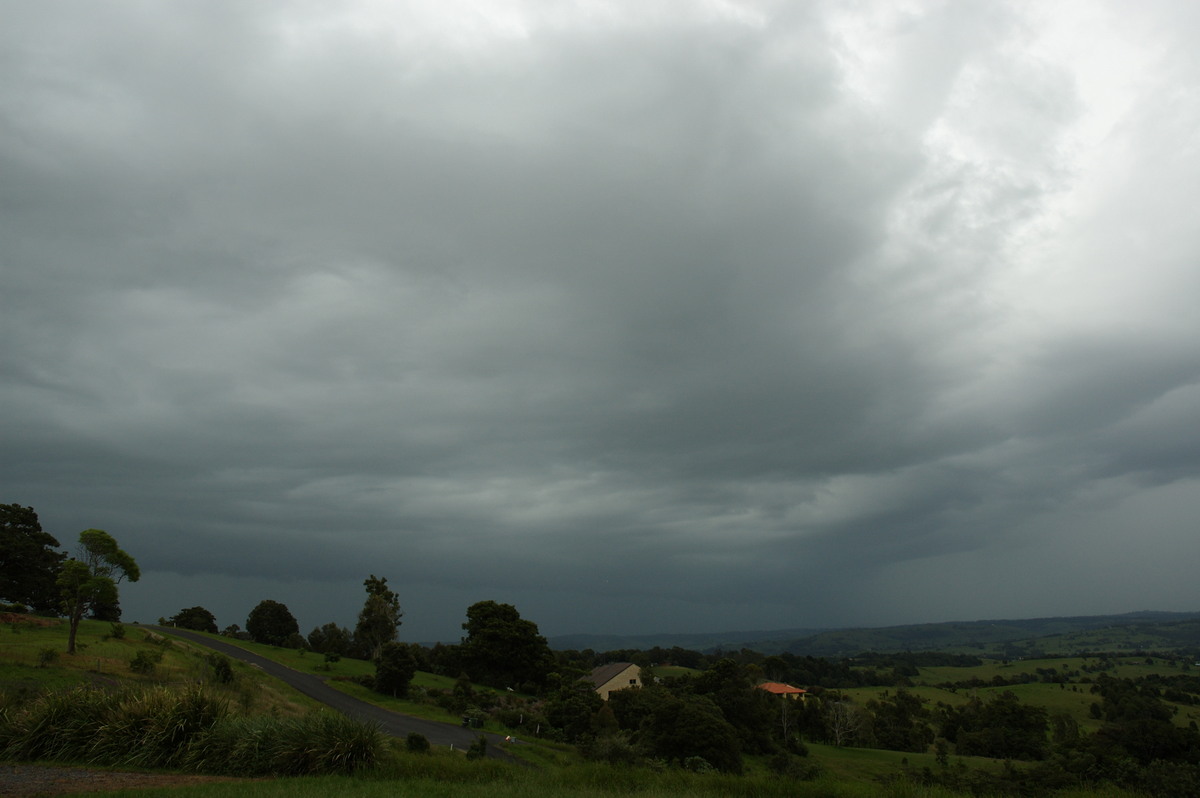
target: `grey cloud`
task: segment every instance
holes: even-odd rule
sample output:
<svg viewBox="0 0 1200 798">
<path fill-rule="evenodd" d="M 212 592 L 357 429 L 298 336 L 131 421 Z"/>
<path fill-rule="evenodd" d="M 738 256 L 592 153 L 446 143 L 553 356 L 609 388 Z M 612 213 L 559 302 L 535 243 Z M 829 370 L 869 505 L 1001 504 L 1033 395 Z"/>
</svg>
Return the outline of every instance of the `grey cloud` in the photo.
<svg viewBox="0 0 1200 798">
<path fill-rule="evenodd" d="M 1065 538 L 1106 510 L 1100 494 L 1148 513 L 1137 492 L 1196 480 L 1187 442 L 1196 372 L 1195 325 L 1185 313 L 1194 283 L 1189 181 L 1159 179 L 1195 171 L 1194 157 L 1165 158 L 1186 131 L 1187 103 L 1126 124 L 1087 159 L 1063 153 L 1094 109 L 1077 63 L 1036 50 L 1041 22 L 1008 3 L 912 10 L 749 7 L 744 14 L 616 7 L 601 21 L 515 10 L 525 28 L 492 30 L 419 4 L 391 20 L 313 7 L 199 3 L 54 14 L 17 2 L 0 77 L 0 334 L 0 428 L 10 500 L 35 505 L 61 540 L 90 525 L 109 529 L 156 575 L 152 594 L 127 599 L 145 618 L 177 611 L 166 573 L 193 591 L 208 577 L 253 605 L 255 589 L 325 591 L 345 623 L 367 571 L 427 590 L 408 617 L 418 637 L 442 637 L 471 600 L 520 596 L 564 633 L 609 601 L 643 609 L 629 630 L 712 623 L 894 622 L 905 608 L 870 611 L 871 599 L 907 574 L 918 583 L 906 606 L 928 612 L 923 577 L 948 562 L 980 563 L 998 546 L 1033 553 L 1050 545 L 1028 530 L 1059 524 Z M 996 583 L 971 611 L 1001 615 L 1022 602 Z M 1136 268 L 1126 233 L 1156 236 L 1147 264 Z M 1104 173 L 1102 154 L 1119 154 L 1128 172 Z M 1169 63 L 1189 75 L 1196 66 L 1179 51 Z"/>
</svg>

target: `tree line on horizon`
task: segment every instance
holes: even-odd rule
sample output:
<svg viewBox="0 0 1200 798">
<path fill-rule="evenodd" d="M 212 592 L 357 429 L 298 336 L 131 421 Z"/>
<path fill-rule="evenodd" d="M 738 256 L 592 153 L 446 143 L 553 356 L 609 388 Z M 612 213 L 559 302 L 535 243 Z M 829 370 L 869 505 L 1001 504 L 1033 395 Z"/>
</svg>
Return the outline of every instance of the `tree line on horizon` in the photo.
<svg viewBox="0 0 1200 798">
<path fill-rule="evenodd" d="M 1172 677 L 1118 678 L 1109 674 L 1101 658 L 1086 673 L 1047 668 L 989 682 L 946 683 L 946 689 L 973 691 L 967 701 L 955 705 L 923 699 L 909 689 L 922 666 L 982 664 L 977 656 L 931 652 L 869 655 L 835 660 L 786 653 L 767 656 L 751 650 L 703 653 L 684 649 L 552 650 L 534 622 L 523 618 L 512 605 L 483 600 L 468 607 L 462 642 L 427 647 L 398 640 L 403 615 L 398 594 L 373 573 L 363 583 L 366 597 L 353 630 L 328 622 L 302 636 L 295 618 L 284 604 L 267 598 L 251 609 L 244 628 L 230 624 L 221 634 L 321 653 L 329 664 L 349 656 L 374 662 L 375 672 L 358 680 L 382 694 L 429 702 L 476 722 L 488 718 L 517 732 L 572 743 L 590 759 L 625 764 L 662 762 L 691 769 L 742 773 L 745 755 L 764 756 L 774 772 L 799 778 L 813 775 L 805 742 L 935 754 L 940 768 L 915 774 L 924 783 L 988 792 L 1026 792 L 1055 787 L 1111 783 L 1164 795 L 1200 795 L 1200 728 L 1175 724 L 1171 704 L 1200 705 L 1200 678 L 1185 671 Z M 58 550 L 58 540 L 42 530 L 33 508 L 0 504 L 0 595 L 10 611 L 30 611 L 68 618 L 72 648 L 81 617 L 119 621 L 118 583 L 140 577 L 136 561 L 103 530 L 84 530 L 73 556 Z M 1096 731 L 1086 734 L 1069 714 L 1026 703 L 1006 687 L 1035 681 L 1091 690 Z M 584 678 L 595 666 L 614 661 L 631 661 L 644 667 L 643 687 L 613 692 L 606 703 Z M 991 775 L 949 766 L 950 755 L 1018 760 L 1030 765 Z M 216 618 L 204 607 L 187 607 L 161 623 L 217 634 Z M 809 697 L 794 703 L 757 688 L 765 679 L 805 686 Z M 453 689 L 410 691 L 417 670 L 454 678 Z M 843 690 L 867 686 L 885 689 L 869 701 L 853 701 Z M 986 699 L 973 693 L 982 686 L 1002 689 Z M 661 677 L 654 672 L 667 663 L 680 667 Z"/>
</svg>

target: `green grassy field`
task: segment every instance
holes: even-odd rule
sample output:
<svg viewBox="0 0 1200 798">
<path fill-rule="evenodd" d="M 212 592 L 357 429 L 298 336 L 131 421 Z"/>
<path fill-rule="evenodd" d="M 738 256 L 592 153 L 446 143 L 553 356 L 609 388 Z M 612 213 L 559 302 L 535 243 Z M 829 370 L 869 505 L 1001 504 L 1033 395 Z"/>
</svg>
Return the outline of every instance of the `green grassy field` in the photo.
<svg viewBox="0 0 1200 798">
<path fill-rule="evenodd" d="M 919 669 L 920 673 L 910 691 L 935 703 L 941 701 L 953 706 L 965 702 L 973 694 L 985 699 L 990 695 L 1006 691 L 1014 693 L 1022 702 L 1045 707 L 1050 714 L 1065 713 L 1074 718 L 1083 732 L 1091 732 L 1100 727 L 1100 722 L 1092 718 L 1089 711 L 1092 703 L 1101 700 L 1091 692 L 1092 683 L 1103 673 L 1116 678 L 1137 679 L 1152 675 L 1169 676 L 1196 674 L 1198 669 L 1186 659 L 1173 660 L 1140 656 L 1122 655 L 1103 658 L 1072 657 L 1006 661 L 991 660 L 974 667 L 927 667 Z M 1061 674 L 1069 674 L 1063 684 L 1035 681 L 1004 686 L 946 689 L 934 685 L 977 679 L 989 684 L 996 676 L 1012 681 L 1024 673 L 1035 679 L 1040 678 L 1039 670 L 1047 673 L 1052 669 Z M 1183 726 L 1194 720 L 1200 723 L 1200 707 L 1168 702 L 1175 710 L 1174 722 Z M 861 688 L 847 692 L 857 701 L 865 701 L 879 694 L 879 688 Z"/>
<path fill-rule="evenodd" d="M 379 796 L 533 797 L 638 795 L 650 798 L 681 798 L 685 796 L 826 796 L 830 798 L 906 797 L 957 798 L 958 792 L 915 786 L 901 776 L 940 768 L 933 755 L 809 744 L 810 756 L 803 762 L 821 774 L 811 782 L 771 775 L 764 760 L 747 759 L 748 775 L 740 777 L 648 768 L 624 769 L 584 762 L 573 747 L 537 744 L 523 749 L 530 767 L 467 761 L 461 754 L 442 751 L 419 757 L 399 752 L 394 763 L 373 774 L 354 777 L 318 777 L 130 791 L 128 796 L 195 795 L 202 798 L 330 795 Z M 0 625 L 0 689 L 65 690 L 78 684 L 192 684 L 210 679 L 209 650 L 168 635 L 165 644 L 140 626 L 126 624 L 124 639 L 112 637 L 112 624 L 84 620 L 79 633 L 80 651 L 66 655 L 67 625 L 33 626 L 18 623 Z M 1075 718 L 1084 732 L 1099 727 L 1088 711 L 1096 698 L 1079 678 L 1097 678 L 1100 660 L 1075 658 L 988 662 L 972 668 L 923 668 L 910 691 L 932 703 L 956 704 L 1009 689 L 1024 702 L 1043 706 L 1052 714 L 1064 712 Z M 328 665 L 320 655 L 236 640 L 237 645 L 294 669 L 324 677 L 349 694 L 394 710 L 437 720 L 457 721 L 457 717 L 427 703 L 385 698 L 348 679 L 374 672 L 371 663 L 346 658 Z M 245 712 L 276 715 L 300 715 L 317 705 L 254 668 L 233 663 L 236 679 L 227 696 Z M 1153 674 L 1172 675 L 1186 672 L 1193 666 L 1156 659 L 1147 663 L 1144 657 L 1122 656 L 1104 661 L 1108 675 L 1132 678 Z M 1035 675 L 1038 669 L 1072 673 L 1067 684 L 1035 682 L 1008 686 L 946 689 L 936 684 Z M 953 764 L 995 774 L 1004 764 L 990 759 L 951 757 Z M 454 679 L 419 672 L 413 686 L 430 690 L 452 689 Z M 142 651 L 163 655 L 151 674 L 133 673 L 129 663 Z M 862 704 L 893 688 L 873 687 L 843 691 Z M 1064 798 L 1087 795 L 1127 798 L 1133 794 L 1111 790 L 1056 794 Z M 1175 722 L 1184 724 L 1200 715 L 1200 709 L 1178 705 Z M 45 662 L 47 650 L 57 651 L 51 662 Z"/>
<path fill-rule="evenodd" d="M 374 665 L 367 661 L 344 657 L 337 662 L 327 663 L 321 654 L 273 646 L 206 633 L 198 633 L 227 644 L 233 645 L 295 670 L 324 678 L 330 686 L 352 696 L 394 711 L 430 720 L 458 724 L 461 716 L 419 699 L 424 690 L 453 690 L 456 679 L 421 671 L 417 672 L 409 688 L 415 696 L 411 699 L 383 696 L 351 680 L 355 677 L 373 675 L 375 671 Z M 508 692 L 481 685 L 472 685 L 475 692 L 506 696 Z M 503 727 L 486 723 L 481 729 L 505 733 Z"/>
<path fill-rule="evenodd" d="M 8 623 L 0 625 L 0 688 L 7 691 L 64 689 L 83 684 L 113 686 L 117 685 L 188 684 L 211 680 L 212 668 L 207 659 L 208 651 L 173 638 L 168 641 L 136 625 L 125 625 L 123 639 L 113 638 L 113 625 L 107 622 L 83 620 L 78 629 L 76 654 L 67 654 L 68 627 L 64 621 L 43 626 L 26 623 Z M 232 686 L 215 688 L 224 691 L 233 702 L 247 711 L 267 711 L 281 715 L 297 715 L 320 707 L 317 702 L 294 691 L 255 668 L 236 662 L 230 662 L 236 678 Z M 131 662 L 142 652 L 161 659 L 148 674 L 131 671 Z M 43 666 L 41 661 L 46 651 L 55 653 L 52 660 Z"/>
</svg>

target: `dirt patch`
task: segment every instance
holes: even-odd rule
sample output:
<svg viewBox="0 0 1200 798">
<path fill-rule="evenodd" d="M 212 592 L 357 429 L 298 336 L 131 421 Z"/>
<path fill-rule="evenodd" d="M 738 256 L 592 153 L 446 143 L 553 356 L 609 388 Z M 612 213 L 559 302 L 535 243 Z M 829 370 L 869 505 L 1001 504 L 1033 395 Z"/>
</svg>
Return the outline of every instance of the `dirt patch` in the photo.
<svg viewBox="0 0 1200 798">
<path fill-rule="evenodd" d="M 102 771 L 58 766 L 12 765 L 0 767 L 0 796 L 15 796 L 27 798 L 85 792 L 92 792 L 163 787 L 177 787 L 216 782 L 234 782 L 251 780 L 225 777 L 179 774 Z"/>
</svg>

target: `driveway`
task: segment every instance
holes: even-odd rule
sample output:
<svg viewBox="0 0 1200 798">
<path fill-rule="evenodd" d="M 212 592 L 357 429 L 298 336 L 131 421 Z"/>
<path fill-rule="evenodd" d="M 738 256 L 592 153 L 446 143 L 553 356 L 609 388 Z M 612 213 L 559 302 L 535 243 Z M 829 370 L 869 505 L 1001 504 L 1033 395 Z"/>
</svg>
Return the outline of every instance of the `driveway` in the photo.
<svg viewBox="0 0 1200 798">
<path fill-rule="evenodd" d="M 175 636 L 215 650 L 230 657 L 250 664 L 279 679 L 300 692 L 350 717 L 364 722 L 377 724 L 384 733 L 401 738 L 413 732 L 423 734 L 432 744 L 451 746 L 465 751 L 482 733 L 451 724 L 423 719 L 387 710 L 348 695 L 327 685 L 322 678 L 297 671 L 250 652 L 238 646 L 204 636 L 188 630 L 151 625 L 140 626 L 165 635 Z M 487 756 L 511 761 L 512 756 L 501 748 L 505 738 L 499 735 L 483 733 L 488 740 Z"/>
</svg>

